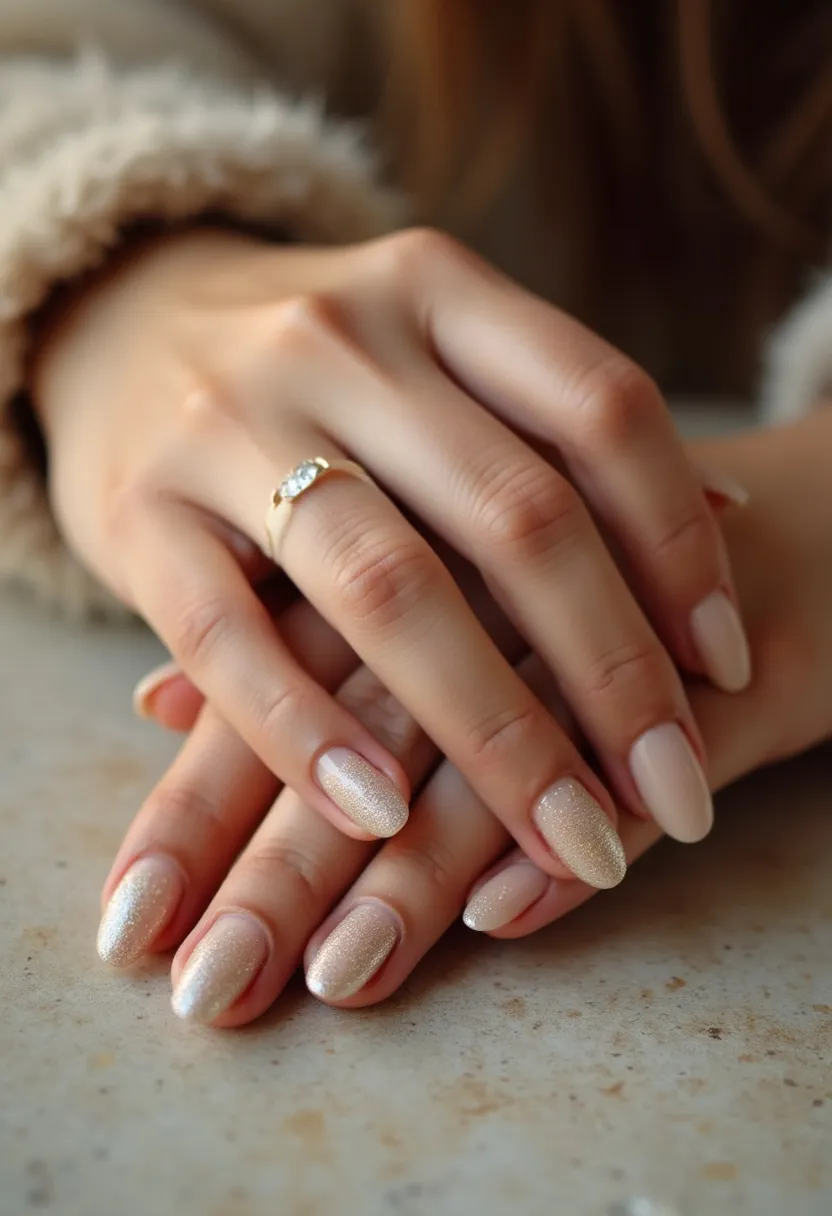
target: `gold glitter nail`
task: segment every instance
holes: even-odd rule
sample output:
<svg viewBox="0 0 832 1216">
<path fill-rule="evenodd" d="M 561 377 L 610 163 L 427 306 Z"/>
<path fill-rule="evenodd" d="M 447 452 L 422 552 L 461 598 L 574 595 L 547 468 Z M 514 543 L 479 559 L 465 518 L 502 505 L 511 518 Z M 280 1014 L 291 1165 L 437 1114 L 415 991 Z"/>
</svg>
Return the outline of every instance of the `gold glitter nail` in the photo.
<svg viewBox="0 0 832 1216">
<path fill-rule="evenodd" d="M 409 811 L 405 799 L 391 780 L 358 754 L 346 748 L 333 748 L 318 757 L 316 772 L 319 784 L 337 806 L 361 828 L 378 837 L 388 838 L 398 833 L 407 822 Z"/>
<path fill-rule="evenodd" d="M 102 960 L 116 967 L 126 967 L 139 959 L 148 949 L 169 921 L 180 901 L 183 890 L 183 879 L 179 868 L 171 858 L 159 855 L 140 858 L 128 870 L 112 895 L 100 923 L 97 940 L 97 951 Z"/>
<path fill-rule="evenodd" d="M 486 881 L 473 895 L 466 906 L 463 915 L 463 922 L 474 931 L 489 931 L 500 928 L 514 920 L 540 898 L 549 885 L 550 877 L 530 863 L 509 865 Z"/>
<path fill-rule="evenodd" d="M 172 1010 L 179 1018 L 208 1025 L 232 1005 L 248 987 L 265 962 L 269 952 L 269 942 L 265 929 L 254 917 L 228 913 L 220 916 L 197 945 L 187 962 L 172 997 Z"/>
<path fill-rule="evenodd" d="M 306 983 L 312 993 L 328 1000 L 341 1001 L 358 993 L 388 958 L 398 942 L 401 930 L 398 919 L 391 909 L 382 903 L 373 901 L 357 905 L 336 927 L 322 943 L 307 972 Z"/>
<path fill-rule="evenodd" d="M 533 813 L 534 820 L 547 843 L 577 878 L 597 888 L 610 888 L 621 882 L 626 872 L 626 859 L 622 843 L 612 823 L 602 808 L 576 779 L 569 778 L 556 783 L 542 795 Z"/>
</svg>

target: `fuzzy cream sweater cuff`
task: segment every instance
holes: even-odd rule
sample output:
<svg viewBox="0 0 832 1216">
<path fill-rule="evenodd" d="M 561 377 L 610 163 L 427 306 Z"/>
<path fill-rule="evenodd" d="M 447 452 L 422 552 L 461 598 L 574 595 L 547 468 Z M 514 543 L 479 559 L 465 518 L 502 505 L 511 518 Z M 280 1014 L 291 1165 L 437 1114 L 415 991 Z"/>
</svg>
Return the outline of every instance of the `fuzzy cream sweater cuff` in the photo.
<svg viewBox="0 0 832 1216">
<path fill-rule="evenodd" d="M 24 389 L 28 321 L 57 285 L 97 266 L 118 243 L 125 227 L 145 219 L 180 222 L 206 213 L 227 215 L 236 222 L 271 225 L 295 239 L 320 242 L 349 242 L 385 232 L 397 222 L 396 202 L 375 184 L 372 164 L 354 129 L 328 122 L 316 105 L 295 102 L 266 90 L 251 96 L 192 78 L 176 66 L 129 71 L 116 70 L 100 57 L 88 55 L 74 62 L 16 61 L 0 69 L 0 496 L 0 581 L 23 584 L 43 599 L 75 612 L 113 608 L 111 598 L 86 574 L 64 546 L 49 508 L 44 484 L 12 419 L 11 401 Z"/>
</svg>

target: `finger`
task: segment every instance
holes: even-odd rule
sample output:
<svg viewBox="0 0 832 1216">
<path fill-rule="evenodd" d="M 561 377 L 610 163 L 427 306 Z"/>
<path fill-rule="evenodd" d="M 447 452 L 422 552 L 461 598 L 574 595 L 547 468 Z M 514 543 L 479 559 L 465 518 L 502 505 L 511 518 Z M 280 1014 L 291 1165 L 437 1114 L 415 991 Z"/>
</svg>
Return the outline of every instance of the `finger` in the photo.
<svg viewBox="0 0 832 1216">
<path fill-rule="evenodd" d="M 310 941 L 306 951 L 308 986 L 315 995 L 330 1003 L 356 1007 L 384 999 L 402 983 L 430 947 L 459 914 L 471 882 L 505 846 L 506 834 L 457 769 L 445 761 L 426 785 L 416 804 L 416 812 L 402 834 L 379 850 L 348 893 Z M 568 730 L 568 711 L 537 657 L 531 655 L 518 666 L 518 674 L 539 689 L 546 705 Z M 527 862 L 527 866 L 543 889 L 557 880 Z M 560 878 L 567 887 L 574 878 L 567 872 Z"/>
<path fill-rule="evenodd" d="M 463 913 L 465 924 L 471 929 L 504 939 L 528 936 L 563 916 L 598 893 L 597 889 L 579 880 L 564 882 L 545 874 L 519 850 L 513 850 L 477 882 L 471 891 Z M 622 815 L 619 828 L 626 855 L 628 867 L 663 835 L 654 823 Z"/>
<path fill-rule="evenodd" d="M 115 859 L 101 896 L 104 913 L 99 934 L 99 951 L 104 960 L 119 966 L 129 965 L 146 952 L 165 949 L 179 941 L 191 927 L 273 799 L 278 787 L 276 779 L 223 718 L 207 705 L 167 773 L 150 794 L 131 825 Z M 284 634 L 308 665 L 312 677 L 336 688 L 356 666 L 353 654 L 305 604 L 297 604 L 283 616 Z"/>
<path fill-rule="evenodd" d="M 353 450 L 376 472 L 382 472 L 391 489 L 482 570 L 492 591 L 518 630 L 549 665 L 624 804 L 641 815 L 649 813 L 675 838 L 692 842 L 706 835 L 712 824 L 712 803 L 701 768 L 702 746 L 677 669 L 633 596 L 576 490 L 553 468 L 442 376 L 434 375 L 418 386 L 410 383 L 411 399 L 394 392 L 384 406 L 388 427 L 372 426 L 372 384 L 349 415 Z M 391 591 L 396 538 L 392 528 L 368 557 L 386 578 L 376 595 Z M 313 552 L 321 536 L 310 536 L 306 516 L 299 512 L 286 537 L 287 562 L 295 544 Z M 438 577 L 410 545 L 407 549 L 411 577 L 419 569 L 423 586 L 442 594 Z M 473 782 L 477 780 L 463 754 L 443 735 L 440 745 Z M 337 622 L 368 663 L 378 662 L 378 645 L 371 654 L 341 616 Z M 423 595 L 417 606 L 421 631 L 429 620 L 434 646 L 440 633 Z M 314 596 L 311 574 L 297 572 L 307 593 Z M 444 595 L 443 620 L 453 624 L 450 596 Z M 332 418 L 338 439 L 345 443 L 348 427 Z M 382 606 L 387 618 L 397 610 L 395 594 Z M 338 494 L 342 501 L 353 491 L 342 482 Z M 359 566 L 361 588 L 366 589 L 369 575 Z M 516 836 L 516 815 L 503 821 Z M 365 536 L 372 536 L 370 518 L 361 522 Z M 392 671 L 385 669 L 383 679 L 394 688 Z M 369 514 L 372 491 L 363 490 Z M 436 724 L 421 718 L 432 734 Z M 396 694 L 408 700 L 403 685 Z"/>
<path fill-rule="evenodd" d="M 130 537 L 133 557 L 133 599 L 194 683 L 275 773 L 346 833 L 360 839 L 394 834 L 406 820 L 409 792 L 402 768 L 367 730 L 310 677 L 283 642 L 264 604 L 255 596 L 228 550 L 206 529 L 198 513 L 177 503 L 142 512 Z"/>
<path fill-rule="evenodd" d="M 704 673 L 726 691 L 740 691 L 750 680 L 749 650 L 740 621 L 726 548 L 670 414 L 654 384 L 634 363 L 575 320 L 524 291 L 474 258 L 449 254 L 442 276 L 431 275 L 427 265 L 416 281 L 431 340 L 444 366 L 480 400 L 486 402 L 511 424 L 557 446 L 576 485 L 621 544 L 658 629 L 681 663 L 691 671 Z"/>
<path fill-rule="evenodd" d="M 306 950 L 306 981 L 313 994 L 330 1004 L 358 1007 L 386 999 L 403 981 L 460 912 L 467 886 L 506 844 L 506 831 L 479 799 L 457 769 L 444 763 L 417 801 L 418 812 L 400 837 L 380 851 L 345 897 L 312 938 Z"/>
<path fill-rule="evenodd" d="M 313 816 L 294 791 L 284 790 L 223 882 L 201 920 L 176 955 L 172 971 L 175 1012 L 183 1018 L 223 1026 L 238 1025 L 259 1015 L 272 1003 L 297 966 L 309 936 L 372 853 L 372 847 L 362 842 L 345 841 L 332 825 Z M 386 693 L 366 668 L 356 671 L 339 691 L 339 698 L 391 748 L 414 783 L 420 781 L 435 760 L 435 749 L 404 708 Z"/>
</svg>

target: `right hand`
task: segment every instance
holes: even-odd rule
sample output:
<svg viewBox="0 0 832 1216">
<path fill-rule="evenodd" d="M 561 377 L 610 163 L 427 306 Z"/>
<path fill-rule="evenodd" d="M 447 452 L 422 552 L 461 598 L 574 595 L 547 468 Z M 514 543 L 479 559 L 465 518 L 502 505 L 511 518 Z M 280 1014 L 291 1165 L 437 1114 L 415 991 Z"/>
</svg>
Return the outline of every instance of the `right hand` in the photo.
<svg viewBox="0 0 832 1216">
<path fill-rule="evenodd" d="M 622 805 L 684 840 L 697 840 L 711 827 L 711 803 L 701 768 L 702 746 L 675 664 L 737 690 L 749 679 L 747 656 L 724 547 L 701 486 L 654 385 L 636 366 L 573 320 L 525 293 L 445 237 L 414 231 L 349 249 L 274 248 L 230 232 L 206 230 L 166 239 L 125 262 L 80 296 L 40 350 L 33 392 L 49 441 L 51 492 L 64 532 L 92 569 L 154 628 L 196 686 L 275 774 L 346 833 L 358 839 L 393 833 L 406 819 L 407 776 L 389 749 L 306 673 L 279 637 L 250 583 L 268 566 L 239 556 L 262 536 L 264 512 L 276 483 L 302 459 L 318 455 L 359 459 L 382 487 L 478 570 L 519 631 L 550 668 Z M 616 823 L 615 801 L 579 751 L 492 643 L 435 550 L 386 494 L 354 478 L 329 477 L 297 503 L 279 557 L 289 577 L 437 744 L 532 859 L 551 875 L 565 871 L 558 852 L 565 818 L 591 828 L 601 811 Z M 612 558 L 599 527 L 617 548 L 624 573 Z"/>
</svg>

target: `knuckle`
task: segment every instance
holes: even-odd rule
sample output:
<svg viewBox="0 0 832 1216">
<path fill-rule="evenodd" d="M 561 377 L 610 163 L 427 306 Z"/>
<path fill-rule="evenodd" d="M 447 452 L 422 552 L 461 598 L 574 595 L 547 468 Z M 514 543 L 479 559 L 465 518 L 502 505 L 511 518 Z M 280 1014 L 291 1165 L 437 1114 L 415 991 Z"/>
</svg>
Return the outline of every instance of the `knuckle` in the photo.
<svg viewBox="0 0 832 1216">
<path fill-rule="evenodd" d="M 459 872 L 459 859 L 452 849 L 434 837 L 428 839 L 423 836 L 408 843 L 398 844 L 394 851 L 397 866 L 402 874 L 402 885 L 410 892 L 418 890 L 417 906 L 423 906 L 426 900 L 443 904 L 449 901 L 455 903 L 461 901 L 462 893 Z"/>
<path fill-rule="evenodd" d="M 255 708 L 255 717 L 261 732 L 267 739 L 281 738 L 289 732 L 289 738 L 297 732 L 299 723 L 309 720 L 311 694 L 309 689 L 297 681 L 288 681 L 278 686 L 270 686 L 267 698 Z"/>
<path fill-rule="evenodd" d="M 366 539 L 351 545 L 335 564 L 334 589 L 339 601 L 351 620 L 364 626 L 385 629 L 395 626 L 418 603 L 435 591 L 438 579 L 437 563 L 426 548 L 405 539 L 398 540 L 379 537 L 375 540 Z"/>
<path fill-rule="evenodd" d="M 703 556 L 709 553 L 716 554 L 713 519 L 705 511 L 695 510 L 676 522 L 660 536 L 654 547 L 655 557 L 661 561 L 671 562 L 674 567 L 692 569 L 701 567 Z"/>
<path fill-rule="evenodd" d="M 292 358 L 319 356 L 322 348 L 330 346 L 334 340 L 339 340 L 343 333 L 343 322 L 341 309 L 333 297 L 322 292 L 307 292 L 284 298 L 270 308 L 268 326 L 269 333 L 268 344 L 270 349 Z"/>
<path fill-rule="evenodd" d="M 667 684 L 667 664 L 663 653 L 659 647 L 653 647 L 636 642 L 626 643 L 604 653 L 586 667 L 584 691 L 589 700 L 619 703 L 625 698 L 632 702 L 634 695 L 642 699 L 646 690 L 651 690 L 652 695 Z"/>
<path fill-rule="evenodd" d="M 578 495 L 566 480 L 544 465 L 525 463 L 503 468 L 476 495 L 473 509 L 475 526 L 489 544 L 502 550 L 521 550 L 524 557 L 555 547 L 574 537 L 581 524 L 582 509 Z"/>
<path fill-rule="evenodd" d="M 398 232 L 380 241 L 380 248 L 392 270 L 410 277 L 415 274 L 421 275 L 427 269 L 459 259 L 463 249 L 459 242 L 443 231 L 427 226 L 417 226 Z"/>
<path fill-rule="evenodd" d="M 419 726 L 411 714 L 401 703 L 367 668 L 360 670 L 343 688 L 339 699 L 372 733 L 377 740 L 392 751 L 394 755 L 405 755 L 412 749 L 421 733 Z"/>
<path fill-rule="evenodd" d="M 217 650 L 227 639 L 232 629 L 232 620 L 229 605 L 220 595 L 199 598 L 185 602 L 174 616 L 170 631 L 170 643 L 172 652 L 185 670 L 203 670 Z"/>
<path fill-rule="evenodd" d="M 190 840 L 199 837 L 201 849 L 222 847 L 230 833 L 229 825 L 224 820 L 218 800 L 213 793 L 203 789 L 192 780 L 178 778 L 159 785 L 148 798 L 146 808 L 154 821 L 161 825 L 188 823 Z"/>
<path fill-rule="evenodd" d="M 658 413 L 664 408 L 660 391 L 650 376 L 634 362 L 622 355 L 614 355 L 600 364 L 582 380 L 575 393 L 575 411 L 582 429 L 591 445 L 602 450 L 618 450 L 627 446 L 653 423 Z"/>
<path fill-rule="evenodd" d="M 509 761 L 512 755 L 522 754 L 518 749 L 523 747 L 532 733 L 536 731 L 540 723 L 541 711 L 534 703 L 510 706 L 500 706 L 487 715 L 483 714 L 466 732 L 466 750 L 473 763 L 487 765 Z"/>
<path fill-rule="evenodd" d="M 293 904 L 302 909 L 316 909 L 326 903 L 327 883 L 323 867 L 313 856 L 289 841 L 260 841 L 244 856 L 241 865 L 243 877 L 268 890 L 289 891 Z"/>
</svg>

